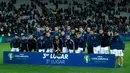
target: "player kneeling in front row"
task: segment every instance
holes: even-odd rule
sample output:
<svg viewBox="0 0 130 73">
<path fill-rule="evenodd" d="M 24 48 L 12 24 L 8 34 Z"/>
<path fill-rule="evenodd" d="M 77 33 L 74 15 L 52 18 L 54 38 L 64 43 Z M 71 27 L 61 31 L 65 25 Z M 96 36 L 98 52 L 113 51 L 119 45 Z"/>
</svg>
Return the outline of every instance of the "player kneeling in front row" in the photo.
<svg viewBox="0 0 130 73">
<path fill-rule="evenodd" d="M 111 54 L 115 54 L 116 58 L 116 60 L 118 63 L 118 67 L 123 67 L 123 59 L 124 53 L 125 45 L 124 41 L 117 31 L 114 32 L 115 36 L 112 38 L 110 47 L 111 51 Z"/>
<path fill-rule="evenodd" d="M 15 36 L 13 40 L 12 40 L 10 44 L 11 48 L 11 51 L 14 52 L 19 52 L 20 48 L 19 50 L 20 46 L 20 40 L 17 34 L 15 34 Z"/>
<path fill-rule="evenodd" d="M 74 41 L 70 39 L 70 36 L 67 36 L 66 38 L 65 45 L 67 48 L 69 52 L 70 53 L 74 53 L 75 45 L 74 46 Z"/>
<path fill-rule="evenodd" d="M 43 35 L 41 35 L 39 39 L 37 41 L 37 46 L 38 52 L 45 52 L 46 50 L 46 42 Z"/>
<path fill-rule="evenodd" d="M 62 50 L 62 40 L 58 37 L 60 36 L 56 35 L 55 36 L 52 43 L 55 55 L 59 55 Z"/>
</svg>

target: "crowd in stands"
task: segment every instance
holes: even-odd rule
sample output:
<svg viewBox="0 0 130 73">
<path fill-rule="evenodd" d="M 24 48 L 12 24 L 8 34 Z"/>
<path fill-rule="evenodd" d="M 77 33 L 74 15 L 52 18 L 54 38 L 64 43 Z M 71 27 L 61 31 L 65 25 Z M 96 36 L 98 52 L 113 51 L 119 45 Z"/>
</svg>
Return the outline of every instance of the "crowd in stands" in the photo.
<svg viewBox="0 0 130 73">
<path fill-rule="evenodd" d="M 100 0 L 102 1 L 94 0 L 89 0 L 84 2 L 84 4 L 79 3 L 78 1 L 74 0 L 73 3 L 69 3 L 69 1 L 68 0 L 64 0 L 64 3 L 60 2 L 60 0 L 50 0 L 50 2 L 49 3 L 38 0 L 31 0 L 31 3 L 29 4 L 22 4 L 21 3 L 20 8 L 16 9 L 15 5 L 17 2 L 17 0 L 12 0 L 9 2 L 1 2 L 0 5 L 0 34 L 4 34 L 11 33 L 9 34 L 18 33 L 27 33 L 31 34 L 35 31 L 37 27 L 39 27 L 43 30 L 48 29 L 51 31 L 54 31 L 54 26 L 58 26 L 58 27 L 61 31 L 65 29 L 68 26 L 66 25 L 70 25 L 72 29 L 79 28 L 81 25 L 83 28 L 90 27 L 95 31 L 96 31 L 100 28 L 102 28 L 106 31 L 120 30 L 118 31 L 121 33 L 130 33 L 130 17 L 123 16 L 119 13 L 121 12 L 125 12 L 128 13 L 130 12 L 130 8 L 128 8 L 130 2 L 128 1 L 130 0 L 125 0 L 117 2 L 116 0 Z M 55 9 L 48 8 L 45 6 L 49 4 L 50 3 L 54 4 L 55 8 Z M 59 4 L 68 5 L 68 8 L 63 8 L 59 7 Z M 37 6 L 41 8 L 42 10 L 42 14 L 40 14 L 38 8 L 37 10 Z"/>
</svg>

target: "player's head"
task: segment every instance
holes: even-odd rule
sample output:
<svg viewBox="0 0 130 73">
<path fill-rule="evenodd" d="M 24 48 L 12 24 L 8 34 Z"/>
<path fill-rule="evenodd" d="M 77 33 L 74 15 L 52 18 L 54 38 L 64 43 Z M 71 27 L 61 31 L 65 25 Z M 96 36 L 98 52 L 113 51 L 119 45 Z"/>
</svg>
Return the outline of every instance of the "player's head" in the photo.
<svg viewBox="0 0 130 73">
<path fill-rule="evenodd" d="M 66 37 L 67 40 L 70 40 L 70 36 L 68 34 Z"/>
<path fill-rule="evenodd" d="M 72 29 L 71 32 L 73 34 L 75 34 L 75 29 Z"/>
<path fill-rule="evenodd" d="M 50 32 L 46 32 L 46 36 L 49 37 L 50 37 Z"/>
<path fill-rule="evenodd" d="M 30 35 L 29 38 L 32 39 L 33 39 L 33 35 Z"/>
<path fill-rule="evenodd" d="M 71 26 L 69 24 L 67 27 L 67 31 L 70 31 L 71 30 Z"/>
<path fill-rule="evenodd" d="M 18 39 L 18 36 L 16 32 L 14 38 L 17 39 Z"/>
<path fill-rule="evenodd" d="M 94 31 L 92 29 L 90 32 L 90 35 L 94 35 Z"/>
<path fill-rule="evenodd" d="M 111 31 L 108 31 L 107 34 L 109 36 L 111 36 Z"/>
<path fill-rule="evenodd" d="M 58 25 L 57 27 L 56 25 L 54 29 L 57 33 L 59 30 Z"/>
<path fill-rule="evenodd" d="M 37 28 L 37 32 L 40 32 L 40 28 Z"/>
<path fill-rule="evenodd" d="M 83 29 L 81 25 L 79 28 L 79 32 L 83 32 Z"/>
<path fill-rule="evenodd" d="M 49 31 L 49 27 L 45 27 L 47 28 L 44 30 Z"/>
<path fill-rule="evenodd" d="M 25 39 L 25 35 L 23 33 L 22 35 L 22 40 L 24 40 Z"/>
<path fill-rule="evenodd" d="M 18 35 L 14 35 L 16 36 L 13 38 L 18 39 Z"/>
<path fill-rule="evenodd" d="M 64 36 L 65 34 L 64 30 L 63 32 L 62 30 L 61 35 Z"/>
<path fill-rule="evenodd" d="M 77 38 L 80 38 L 81 36 L 80 32 L 79 34 L 78 32 L 76 35 Z"/>
<path fill-rule="evenodd" d="M 103 34 L 104 30 L 103 32 L 103 29 L 100 29 L 99 32 L 99 34 Z"/>
<path fill-rule="evenodd" d="M 92 30 L 91 29 L 90 27 L 87 27 L 86 30 L 88 33 Z"/>
<path fill-rule="evenodd" d="M 42 41 L 44 39 L 44 35 L 41 35 L 40 38 Z"/>
<path fill-rule="evenodd" d="M 119 34 L 118 31 L 115 31 L 114 34 L 116 36 L 120 35 Z"/>
<path fill-rule="evenodd" d="M 55 40 L 58 40 L 59 38 L 59 36 L 57 35 L 55 35 Z"/>
</svg>

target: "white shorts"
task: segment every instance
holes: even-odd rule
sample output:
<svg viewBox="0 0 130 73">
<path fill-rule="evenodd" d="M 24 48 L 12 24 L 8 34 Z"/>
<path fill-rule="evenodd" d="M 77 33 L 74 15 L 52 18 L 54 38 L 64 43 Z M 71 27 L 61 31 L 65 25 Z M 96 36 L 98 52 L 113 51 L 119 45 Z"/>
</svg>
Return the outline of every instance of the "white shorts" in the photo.
<svg viewBox="0 0 130 73">
<path fill-rule="evenodd" d="M 70 50 L 69 48 L 69 53 L 74 53 L 74 50 Z"/>
<path fill-rule="evenodd" d="M 120 50 L 114 49 L 109 51 L 111 51 L 111 54 L 115 54 L 115 56 L 124 56 L 123 50 Z"/>
<path fill-rule="evenodd" d="M 100 54 L 109 54 L 109 47 L 101 47 L 100 52 Z"/>
<path fill-rule="evenodd" d="M 45 49 L 39 49 L 38 52 L 45 52 Z"/>
<path fill-rule="evenodd" d="M 14 52 L 19 52 L 19 48 L 12 48 L 11 51 Z"/>
<path fill-rule="evenodd" d="M 62 53 L 68 53 L 68 51 L 67 47 L 63 47 L 62 49 Z"/>
<path fill-rule="evenodd" d="M 81 53 L 83 50 L 83 48 L 77 48 L 79 49 L 75 50 L 75 53 Z"/>
<path fill-rule="evenodd" d="M 94 54 L 100 54 L 101 50 L 101 46 L 96 46 L 98 47 L 93 47 L 93 50 Z"/>
<path fill-rule="evenodd" d="M 49 53 L 53 53 L 53 48 L 48 48 L 46 52 Z"/>
</svg>

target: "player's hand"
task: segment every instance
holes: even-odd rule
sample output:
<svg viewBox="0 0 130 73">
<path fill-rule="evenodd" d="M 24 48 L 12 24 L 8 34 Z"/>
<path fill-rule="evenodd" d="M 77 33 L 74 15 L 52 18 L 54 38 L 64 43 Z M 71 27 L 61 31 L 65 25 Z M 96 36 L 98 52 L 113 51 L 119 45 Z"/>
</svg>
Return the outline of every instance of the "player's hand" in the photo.
<svg viewBox="0 0 130 73">
<path fill-rule="evenodd" d="M 84 51 L 81 53 L 86 54 L 86 52 Z"/>
<path fill-rule="evenodd" d="M 124 50 L 121 51 L 124 53 Z"/>
</svg>

